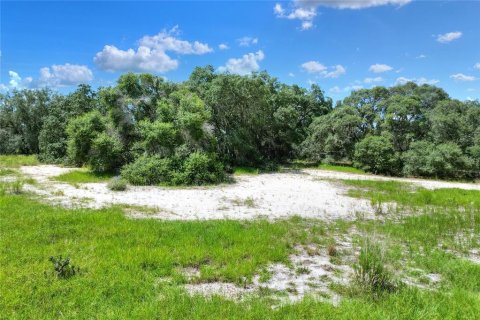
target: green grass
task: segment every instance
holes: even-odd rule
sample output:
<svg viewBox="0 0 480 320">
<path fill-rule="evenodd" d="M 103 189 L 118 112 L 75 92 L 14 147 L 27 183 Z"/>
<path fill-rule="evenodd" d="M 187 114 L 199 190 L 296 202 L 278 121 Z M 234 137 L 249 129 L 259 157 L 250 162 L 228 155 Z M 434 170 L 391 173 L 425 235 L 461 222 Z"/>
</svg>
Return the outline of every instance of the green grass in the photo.
<svg viewBox="0 0 480 320">
<path fill-rule="evenodd" d="M 115 176 L 113 174 L 103 173 L 103 174 L 91 172 L 86 169 L 82 169 L 80 170 L 76 170 L 51 178 L 57 181 L 64 182 L 72 184 L 83 183 L 92 183 L 107 182 Z"/>
<path fill-rule="evenodd" d="M 469 207 L 480 208 L 480 191 L 449 188 L 430 190 L 420 187 L 416 188 L 409 184 L 395 181 L 352 180 L 342 180 L 342 183 L 356 188 L 348 190 L 348 196 L 363 198 L 367 198 L 377 203 L 391 202 L 395 202 L 402 205 L 422 207 L 423 206 L 437 206 L 454 208 L 463 207 Z"/>
<path fill-rule="evenodd" d="M 0 167 L 15 168 L 17 168 L 21 166 L 27 166 L 38 165 L 39 163 L 38 159 L 33 155 L 0 155 Z"/>
<path fill-rule="evenodd" d="M 320 164 L 318 167 L 319 169 L 333 171 L 343 172 L 350 173 L 363 174 L 366 172 L 365 171 L 360 169 L 349 166 L 330 165 L 326 164 Z"/>
<path fill-rule="evenodd" d="M 251 167 L 241 166 L 239 167 L 235 167 L 234 170 L 234 175 L 258 175 L 260 172 L 261 171 L 257 168 Z"/>
<path fill-rule="evenodd" d="M 480 238 L 480 209 L 474 205 L 460 210 L 458 204 L 469 203 L 477 194 L 448 191 L 442 197 L 454 192 L 451 203 L 436 196 L 422 196 L 411 202 L 404 200 L 415 195 L 413 187 L 405 184 L 361 181 L 349 183 L 368 196 L 379 192 L 386 199 L 396 199 L 423 209 L 416 214 L 388 220 L 327 223 L 320 221 L 295 218 L 273 222 L 263 220 L 249 221 L 180 221 L 138 220 L 126 218 L 120 207 L 99 210 L 59 208 L 40 203 L 26 195 L 0 194 L 0 319 L 419 319 L 475 319 L 480 312 L 480 266 L 456 256 L 453 252 L 478 247 Z M 440 274 L 442 281 L 437 290 L 422 290 L 410 287 L 401 287 L 396 291 L 373 297 L 368 293 L 339 288 L 345 297 L 338 306 L 308 298 L 294 304 L 280 305 L 264 295 L 234 303 L 219 297 L 208 298 L 187 296 L 181 286 L 186 280 L 179 270 L 185 267 L 198 267 L 201 271 L 200 281 L 227 281 L 242 284 L 244 277 L 251 280 L 256 273 L 267 279 L 269 274 L 263 274 L 267 265 L 274 262 L 286 263 L 296 244 L 330 243 L 332 234 L 346 235 L 353 225 L 360 234 L 355 236 L 356 245 L 363 243 L 365 238 L 371 238 L 382 248 L 385 263 L 390 263 L 396 273 L 408 267 L 420 268 L 426 272 Z M 81 272 L 67 279 L 58 278 L 54 273 L 49 256 L 71 257 L 71 261 Z M 459 241 L 459 234 L 465 234 L 465 241 Z M 158 281 L 170 276 L 171 282 Z M 430 206 L 433 200 L 439 206 Z"/>
<path fill-rule="evenodd" d="M 0 177 L 4 176 L 17 175 L 18 173 L 17 171 L 9 168 L 0 168 Z"/>
</svg>

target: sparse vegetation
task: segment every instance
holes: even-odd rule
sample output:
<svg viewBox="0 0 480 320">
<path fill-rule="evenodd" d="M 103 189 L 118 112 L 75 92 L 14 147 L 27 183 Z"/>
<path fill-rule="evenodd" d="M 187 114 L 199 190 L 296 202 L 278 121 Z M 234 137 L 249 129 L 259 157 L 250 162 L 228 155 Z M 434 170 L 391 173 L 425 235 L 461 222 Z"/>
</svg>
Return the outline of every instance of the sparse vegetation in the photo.
<svg viewBox="0 0 480 320">
<path fill-rule="evenodd" d="M 97 173 L 90 171 L 87 169 L 80 170 L 74 170 L 60 175 L 52 178 L 57 181 L 69 183 L 73 185 L 83 183 L 89 183 L 106 182 L 110 180 L 114 175 L 109 173 Z"/>
<path fill-rule="evenodd" d="M 112 190 L 113 191 L 125 191 L 127 188 L 127 182 L 123 179 L 119 177 L 114 177 L 109 181 L 107 185 L 108 189 Z"/>
</svg>

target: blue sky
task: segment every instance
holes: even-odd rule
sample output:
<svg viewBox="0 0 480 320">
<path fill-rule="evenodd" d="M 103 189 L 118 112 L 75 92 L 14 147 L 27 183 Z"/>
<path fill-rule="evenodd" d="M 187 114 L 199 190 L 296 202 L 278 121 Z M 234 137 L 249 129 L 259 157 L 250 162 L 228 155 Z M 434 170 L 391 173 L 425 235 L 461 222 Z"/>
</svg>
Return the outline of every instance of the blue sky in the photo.
<svg viewBox="0 0 480 320">
<path fill-rule="evenodd" d="M 296 83 L 306 87 L 315 82 L 333 99 L 341 99 L 357 88 L 369 88 L 376 85 L 390 86 L 410 80 L 438 85 L 446 90 L 452 97 L 460 99 L 480 99 L 480 1 L 361 0 L 296 0 L 292 1 L 193 1 L 132 2 L 128 1 L 78 2 L 1 1 L 1 31 L 0 90 L 6 91 L 17 88 L 53 87 L 64 93 L 73 90 L 78 83 L 86 82 L 94 87 L 110 85 L 125 71 L 150 72 L 174 81 L 186 80 L 195 66 L 212 65 L 218 70 L 244 74 L 254 71 L 265 70 L 285 83 Z"/>
</svg>

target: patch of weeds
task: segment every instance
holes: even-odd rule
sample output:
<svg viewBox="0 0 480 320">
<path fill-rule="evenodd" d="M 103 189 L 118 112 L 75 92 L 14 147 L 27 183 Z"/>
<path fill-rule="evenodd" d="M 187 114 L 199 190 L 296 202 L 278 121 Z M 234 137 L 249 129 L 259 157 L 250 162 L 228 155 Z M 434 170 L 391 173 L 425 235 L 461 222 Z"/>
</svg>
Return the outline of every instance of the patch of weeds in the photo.
<svg viewBox="0 0 480 320">
<path fill-rule="evenodd" d="M 260 172 L 261 171 L 257 168 L 245 166 L 241 166 L 239 167 L 235 167 L 234 170 L 234 175 L 258 175 Z"/>
<path fill-rule="evenodd" d="M 398 287 L 398 281 L 394 280 L 392 272 L 387 267 L 383 252 L 380 246 L 367 239 L 362 247 L 358 258 L 358 262 L 354 265 L 355 277 L 356 282 L 362 291 L 371 293 L 376 296 L 381 294 L 394 292 Z"/>
<path fill-rule="evenodd" d="M 17 168 L 21 166 L 29 166 L 38 165 L 39 163 L 38 159 L 33 155 L 0 155 L 0 166 L 3 167 L 13 168 Z"/>
<path fill-rule="evenodd" d="M 365 171 L 354 167 L 349 166 L 333 165 L 326 164 L 322 164 L 318 166 L 319 169 L 331 171 L 343 172 L 348 173 L 363 174 L 367 173 Z"/>
<path fill-rule="evenodd" d="M 74 185 L 81 183 L 95 183 L 106 182 L 110 180 L 114 175 L 109 173 L 97 173 L 89 171 L 86 169 L 80 169 L 78 170 L 71 171 L 52 178 L 53 180 L 68 183 Z"/>
<path fill-rule="evenodd" d="M 298 275 L 305 274 L 310 274 L 310 269 L 304 266 L 300 267 L 299 266 L 296 270 L 296 274 Z"/>
<path fill-rule="evenodd" d="M 0 168 L 0 177 L 3 176 L 15 175 L 19 173 L 15 170 L 8 168 Z"/>
<path fill-rule="evenodd" d="M 69 257 L 65 258 L 61 256 L 55 257 L 56 256 L 52 256 L 48 259 L 53 265 L 54 274 L 59 278 L 62 279 L 67 279 L 79 273 L 80 272 L 80 268 L 78 266 L 74 266 L 71 262 Z"/>
<path fill-rule="evenodd" d="M 242 206 L 250 208 L 255 208 L 256 206 L 255 200 L 251 197 L 248 197 L 244 199 L 237 198 L 233 199 L 230 200 L 232 204 L 233 204 L 236 206 Z"/>
<path fill-rule="evenodd" d="M 264 283 L 270 280 L 272 276 L 272 275 L 266 268 L 262 268 L 262 269 L 259 274 L 259 282 Z"/>
<path fill-rule="evenodd" d="M 123 179 L 119 177 L 114 177 L 108 182 L 107 187 L 109 190 L 116 191 L 125 191 L 127 188 L 127 182 Z"/>
<path fill-rule="evenodd" d="M 13 181 L 10 181 L 0 182 L 0 195 L 12 194 L 17 195 L 23 193 L 23 188 L 24 184 L 23 180 L 17 180 Z"/>
</svg>

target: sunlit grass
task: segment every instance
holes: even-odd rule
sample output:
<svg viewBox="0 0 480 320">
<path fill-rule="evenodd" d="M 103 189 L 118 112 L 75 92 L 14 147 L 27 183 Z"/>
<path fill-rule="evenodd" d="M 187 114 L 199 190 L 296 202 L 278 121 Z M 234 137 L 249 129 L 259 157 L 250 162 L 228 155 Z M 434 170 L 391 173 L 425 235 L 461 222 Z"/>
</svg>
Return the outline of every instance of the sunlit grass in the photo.
<svg viewBox="0 0 480 320">
<path fill-rule="evenodd" d="M 79 169 L 81 170 L 76 170 L 68 172 L 52 178 L 52 179 L 57 181 L 64 182 L 72 184 L 83 183 L 91 183 L 108 182 L 115 175 L 107 173 L 96 173 L 92 172 L 87 169 Z"/>
<path fill-rule="evenodd" d="M 0 167 L 15 168 L 17 168 L 21 166 L 27 166 L 38 165 L 39 163 L 38 159 L 33 155 L 0 155 Z"/>
<path fill-rule="evenodd" d="M 320 164 L 318 167 L 319 169 L 333 171 L 351 173 L 363 174 L 366 172 L 365 171 L 360 169 L 349 166 L 330 165 L 326 164 Z"/>
</svg>

